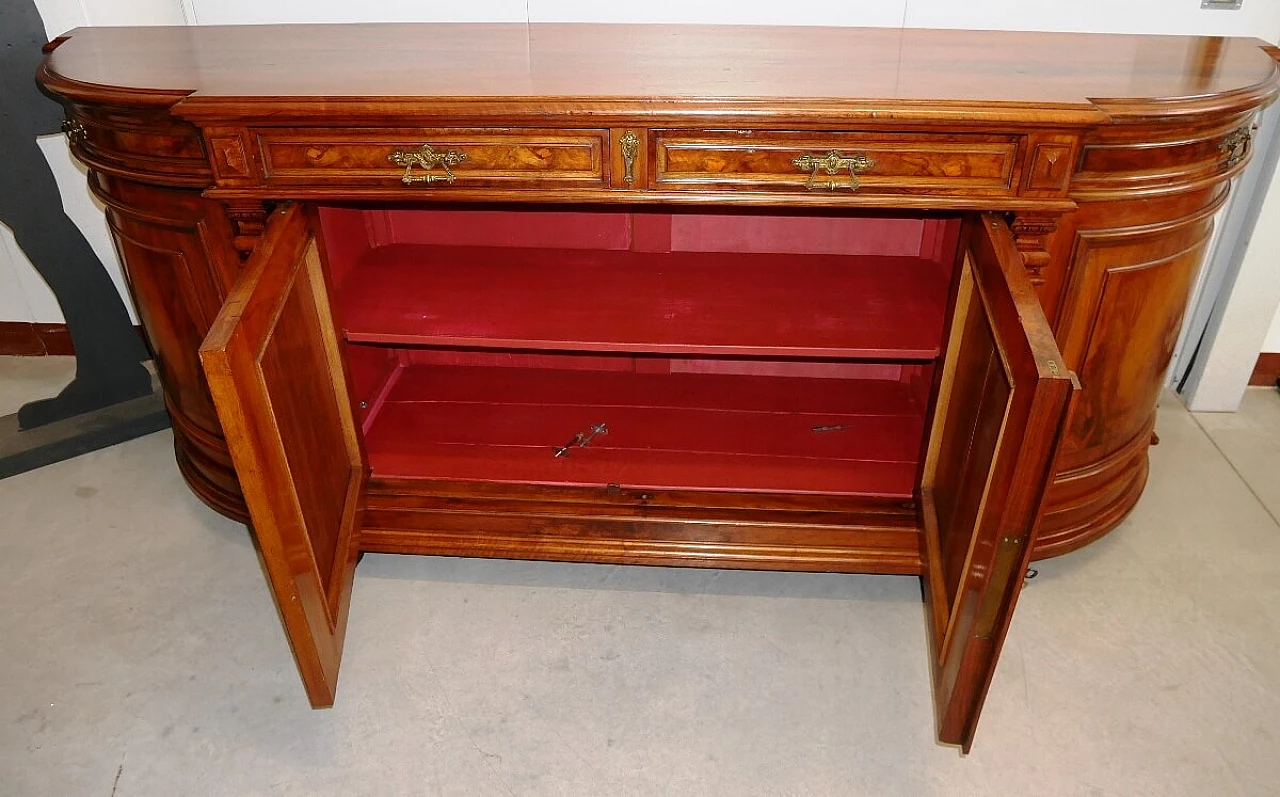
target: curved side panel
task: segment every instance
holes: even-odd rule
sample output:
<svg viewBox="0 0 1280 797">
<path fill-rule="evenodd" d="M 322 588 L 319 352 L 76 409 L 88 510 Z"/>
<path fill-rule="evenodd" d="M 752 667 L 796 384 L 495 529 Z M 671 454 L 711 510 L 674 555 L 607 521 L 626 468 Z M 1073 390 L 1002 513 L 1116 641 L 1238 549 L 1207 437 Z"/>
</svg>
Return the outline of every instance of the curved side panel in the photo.
<svg viewBox="0 0 1280 797">
<path fill-rule="evenodd" d="M 68 101 L 69 138 L 74 153 L 89 169 L 89 188 L 106 207 L 107 219 L 132 297 L 156 361 L 172 422 L 179 470 L 198 497 L 221 514 L 247 522 L 247 509 L 196 352 L 240 271 L 241 257 L 235 246 L 237 227 L 222 204 L 200 196 L 214 181 L 198 128 L 171 117 L 169 106 L 185 93 L 144 93 L 114 98 L 109 91 L 95 93 L 98 102 L 76 101 L 79 94 L 45 70 L 41 78 Z"/>
<path fill-rule="evenodd" d="M 217 512 L 244 522 L 248 515 L 223 435 L 196 353 L 239 270 L 240 258 L 231 244 L 233 237 L 231 223 L 217 203 L 201 198 L 198 192 L 148 186 L 95 171 L 91 175 L 91 187 L 107 208 L 108 220 L 132 295 L 156 361 L 174 431 L 176 456 L 182 474 L 196 494 Z"/>
<path fill-rule="evenodd" d="M 1157 405 L 1190 294 L 1212 230 L 1213 216 L 1225 201 L 1230 177 L 1242 168 L 1248 151 L 1234 145 L 1250 118 L 1237 116 L 1188 127 L 1156 129 L 1117 126 L 1096 132 L 1084 146 L 1071 194 L 1081 205 L 1060 227 L 1053 245 L 1053 263 L 1067 263 L 1066 271 L 1052 275 L 1041 291 L 1047 306 L 1055 307 L 1056 337 L 1067 364 L 1078 373 L 1082 389 L 1055 464 L 1055 474 L 1034 551 L 1035 559 L 1058 555 L 1081 547 L 1114 529 L 1136 505 L 1147 479 L 1149 446 Z"/>
</svg>

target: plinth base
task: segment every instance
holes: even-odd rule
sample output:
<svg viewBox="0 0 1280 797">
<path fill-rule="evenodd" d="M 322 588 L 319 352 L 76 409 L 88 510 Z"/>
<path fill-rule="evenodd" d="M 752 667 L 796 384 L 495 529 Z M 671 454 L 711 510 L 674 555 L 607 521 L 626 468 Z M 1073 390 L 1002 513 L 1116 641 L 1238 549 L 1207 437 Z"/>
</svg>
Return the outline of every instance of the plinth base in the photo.
<svg viewBox="0 0 1280 797">
<path fill-rule="evenodd" d="M 169 427 L 170 423 L 161 391 L 157 390 L 151 394 L 25 431 L 19 430 L 17 413 L 0 417 L 0 478 L 5 478 L 126 441 Z"/>
</svg>

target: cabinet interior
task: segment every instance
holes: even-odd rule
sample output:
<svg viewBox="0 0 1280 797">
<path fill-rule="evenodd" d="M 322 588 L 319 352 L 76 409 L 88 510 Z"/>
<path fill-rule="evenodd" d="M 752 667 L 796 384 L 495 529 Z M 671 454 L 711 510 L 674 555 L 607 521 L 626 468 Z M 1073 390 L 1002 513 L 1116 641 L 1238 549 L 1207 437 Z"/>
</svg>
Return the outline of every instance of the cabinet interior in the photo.
<svg viewBox="0 0 1280 797">
<path fill-rule="evenodd" d="M 458 480 L 511 484 L 824 495 L 913 500 L 919 479 L 930 394 L 940 353 L 960 229 L 958 215 L 753 211 L 722 208 L 656 212 L 635 208 L 561 209 L 325 207 L 318 210 L 323 248 L 369 464 L 374 478 Z"/>
</svg>

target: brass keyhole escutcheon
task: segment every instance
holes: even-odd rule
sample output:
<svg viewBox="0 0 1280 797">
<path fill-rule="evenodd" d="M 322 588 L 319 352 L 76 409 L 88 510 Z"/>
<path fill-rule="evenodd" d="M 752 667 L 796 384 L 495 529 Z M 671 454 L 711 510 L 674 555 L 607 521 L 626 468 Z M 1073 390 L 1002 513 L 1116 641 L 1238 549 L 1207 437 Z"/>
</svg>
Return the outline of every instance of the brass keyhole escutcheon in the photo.
<svg viewBox="0 0 1280 797">
<path fill-rule="evenodd" d="M 632 186 L 635 180 L 635 164 L 639 149 L 640 139 L 634 131 L 627 130 L 620 139 L 620 146 L 624 164 L 624 181 L 628 187 Z"/>
</svg>

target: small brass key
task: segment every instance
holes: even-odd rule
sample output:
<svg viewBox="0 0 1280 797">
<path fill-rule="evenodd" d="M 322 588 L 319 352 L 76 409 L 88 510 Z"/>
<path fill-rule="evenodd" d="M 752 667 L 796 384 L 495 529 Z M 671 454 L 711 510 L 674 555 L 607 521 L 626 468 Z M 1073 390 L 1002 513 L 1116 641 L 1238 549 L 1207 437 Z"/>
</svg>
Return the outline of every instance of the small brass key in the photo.
<svg viewBox="0 0 1280 797">
<path fill-rule="evenodd" d="M 595 436 L 600 435 L 608 434 L 608 426 L 603 422 L 591 426 L 586 432 L 578 432 L 573 439 L 563 446 L 554 448 L 554 456 L 558 458 L 563 457 L 568 457 L 573 447 L 583 448 L 587 446 Z"/>
<path fill-rule="evenodd" d="M 563 446 L 554 448 L 555 453 L 554 456 L 558 458 L 568 456 L 572 448 L 581 444 L 585 436 L 581 431 L 575 435 L 573 439 Z"/>
</svg>

